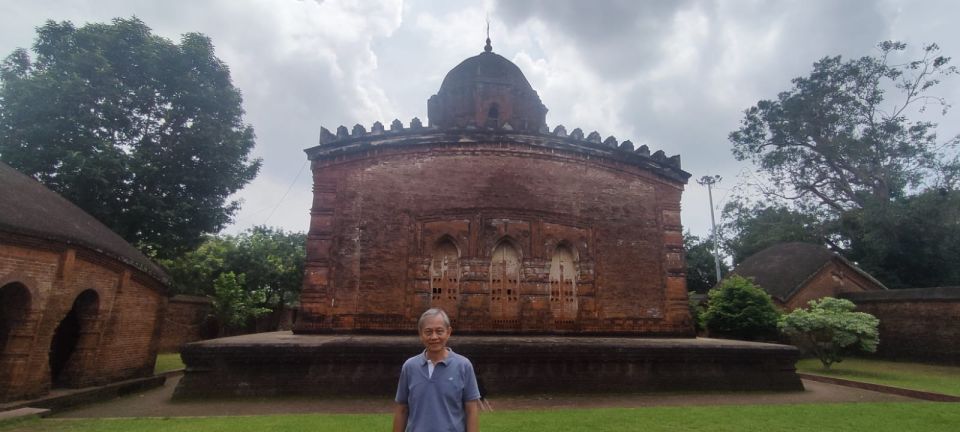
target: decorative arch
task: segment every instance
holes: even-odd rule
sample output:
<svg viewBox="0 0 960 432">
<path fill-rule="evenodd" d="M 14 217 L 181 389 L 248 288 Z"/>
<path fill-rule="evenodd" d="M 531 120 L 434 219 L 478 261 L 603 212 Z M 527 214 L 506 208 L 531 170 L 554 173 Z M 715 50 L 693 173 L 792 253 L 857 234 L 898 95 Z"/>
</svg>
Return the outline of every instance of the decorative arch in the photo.
<svg viewBox="0 0 960 432">
<path fill-rule="evenodd" d="M 431 258 L 430 269 L 431 301 L 431 307 L 442 307 L 449 315 L 455 315 L 459 301 L 460 293 L 460 250 L 453 238 L 449 236 L 443 236 L 434 245 Z"/>
<path fill-rule="evenodd" d="M 560 242 L 553 250 L 551 255 L 549 279 L 550 283 L 550 297 L 551 310 L 555 319 L 564 321 L 575 320 L 578 312 L 578 302 L 577 281 L 579 274 L 579 268 L 576 250 L 566 242 Z"/>
<path fill-rule="evenodd" d="M 490 315 L 496 325 L 498 321 L 506 325 L 519 318 L 519 295 L 521 279 L 521 269 L 522 257 L 520 251 L 511 239 L 505 238 L 500 240 L 491 253 L 489 289 L 490 301 Z"/>
<path fill-rule="evenodd" d="M 36 321 L 32 309 L 34 305 L 34 294 L 27 286 L 20 282 L 8 280 L 0 286 L 0 402 L 18 396 L 18 387 L 22 387 L 23 383 L 24 370 L 30 366 L 24 359 L 28 358 L 32 345 L 32 334 L 35 330 Z"/>
<path fill-rule="evenodd" d="M 494 102 L 489 104 L 487 115 L 487 119 L 496 121 L 499 120 L 500 114 L 500 107 L 498 103 Z"/>
<path fill-rule="evenodd" d="M 25 326 L 31 310 L 32 304 L 32 296 L 30 291 L 24 284 L 17 282 L 11 282 L 0 287 L 0 358 L 6 357 L 7 353 L 14 347 L 8 347 L 8 342 L 14 334 Z"/>
<path fill-rule="evenodd" d="M 58 325 L 51 340 L 49 362 L 51 377 L 51 382 L 54 387 L 82 387 L 85 383 L 85 372 L 89 373 L 90 363 L 94 356 L 99 337 L 98 319 L 100 312 L 100 295 L 95 289 L 88 289 L 83 291 L 76 297 L 70 310 Z"/>
</svg>

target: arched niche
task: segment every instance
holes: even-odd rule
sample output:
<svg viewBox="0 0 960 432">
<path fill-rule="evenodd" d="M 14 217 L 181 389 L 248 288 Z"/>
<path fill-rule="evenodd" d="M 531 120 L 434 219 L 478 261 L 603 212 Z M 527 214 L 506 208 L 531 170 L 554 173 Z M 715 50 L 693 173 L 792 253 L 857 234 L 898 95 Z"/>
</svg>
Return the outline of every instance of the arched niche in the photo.
<svg viewBox="0 0 960 432">
<path fill-rule="evenodd" d="M 459 249 L 450 237 L 443 237 L 438 241 L 433 250 L 430 267 L 431 302 L 431 306 L 443 308 L 450 316 L 455 316 L 460 295 L 460 256 Z"/>
<path fill-rule="evenodd" d="M 502 240 L 495 247 L 491 255 L 489 288 L 490 304 L 490 315 L 495 325 L 512 326 L 513 320 L 517 320 L 519 316 L 519 294 L 521 278 L 521 256 L 518 250 L 510 241 Z"/>
<path fill-rule="evenodd" d="M 578 312 L 577 282 L 579 270 L 575 252 L 567 243 L 561 243 L 554 249 L 551 257 L 549 278 L 550 286 L 550 298 L 551 310 L 555 319 L 564 321 L 575 320 Z"/>
<path fill-rule="evenodd" d="M 8 353 L 8 342 L 11 338 L 12 334 L 23 327 L 29 314 L 31 306 L 31 295 L 27 287 L 20 283 L 14 282 L 0 287 L 0 355 Z"/>
<path fill-rule="evenodd" d="M 34 309 L 35 295 L 25 284 L 18 282 L 9 282 L 0 287 L 0 401 L 19 399 L 23 396 L 22 392 L 25 386 L 29 386 L 25 379 L 27 375 L 26 371 L 35 366 L 30 363 L 30 354 L 33 349 L 33 339 L 36 329 L 36 317 Z"/>
<path fill-rule="evenodd" d="M 58 325 L 52 338 L 49 353 L 49 363 L 52 387 L 80 387 L 84 385 L 84 372 L 95 351 L 98 335 L 97 321 L 100 307 L 100 296 L 95 290 L 89 289 L 79 294 L 74 301 L 70 310 Z"/>
</svg>

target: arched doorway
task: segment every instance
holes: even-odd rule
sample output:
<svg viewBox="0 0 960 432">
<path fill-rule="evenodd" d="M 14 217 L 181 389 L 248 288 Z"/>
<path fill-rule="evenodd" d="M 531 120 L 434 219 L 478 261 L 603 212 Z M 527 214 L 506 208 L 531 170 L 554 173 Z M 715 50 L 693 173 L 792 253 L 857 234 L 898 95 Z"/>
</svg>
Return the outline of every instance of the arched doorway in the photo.
<svg viewBox="0 0 960 432">
<path fill-rule="evenodd" d="M 31 299 L 29 290 L 22 284 L 14 282 L 7 284 L 0 288 L 0 354 L 6 354 L 8 351 L 8 342 L 15 331 L 24 324 L 29 312 L 31 304 Z"/>
<path fill-rule="evenodd" d="M 489 290 L 490 298 L 490 315 L 495 327 L 513 328 L 519 325 L 519 296 L 521 261 L 519 253 L 509 242 L 503 241 L 493 251 L 491 258 Z"/>
<path fill-rule="evenodd" d="M 99 295 L 93 290 L 86 290 L 76 298 L 71 309 L 55 330 L 50 346 L 49 359 L 52 387 L 78 387 L 83 385 L 82 374 L 86 358 L 92 353 L 95 343 L 94 336 L 99 306 Z"/>
<path fill-rule="evenodd" d="M 431 306 L 443 308 L 451 318 L 456 318 L 460 294 L 459 289 L 460 276 L 459 253 L 458 248 L 448 237 L 438 243 L 433 252 L 430 269 L 431 281 Z"/>
<path fill-rule="evenodd" d="M 0 287 L 0 401 L 14 399 L 19 396 L 18 390 L 23 384 L 23 370 L 27 365 L 28 356 L 31 346 L 30 341 L 25 338 L 32 330 L 30 323 L 32 300 L 29 289 L 21 283 L 13 282 Z M 18 376 L 21 382 L 15 382 Z"/>
<path fill-rule="evenodd" d="M 561 245 L 556 248 L 551 258 L 550 272 L 549 276 L 550 284 L 550 303 L 554 319 L 562 322 L 559 324 L 567 324 L 572 320 L 576 319 L 578 310 L 577 283 L 578 270 L 573 252 L 567 245 Z"/>
</svg>

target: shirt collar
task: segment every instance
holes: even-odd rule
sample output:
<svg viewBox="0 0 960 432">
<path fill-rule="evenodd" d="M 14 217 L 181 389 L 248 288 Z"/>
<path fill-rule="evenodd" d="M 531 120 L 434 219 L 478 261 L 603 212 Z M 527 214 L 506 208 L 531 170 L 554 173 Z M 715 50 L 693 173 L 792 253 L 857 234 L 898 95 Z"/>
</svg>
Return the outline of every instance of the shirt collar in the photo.
<svg viewBox="0 0 960 432">
<path fill-rule="evenodd" d="M 450 347 L 445 347 L 448 353 L 445 359 L 441 360 L 435 364 L 442 364 L 446 365 L 448 361 L 453 353 L 452 349 L 448 348 Z M 426 354 L 426 348 L 421 354 L 421 365 L 426 365 L 428 362 L 428 358 Z"/>
</svg>

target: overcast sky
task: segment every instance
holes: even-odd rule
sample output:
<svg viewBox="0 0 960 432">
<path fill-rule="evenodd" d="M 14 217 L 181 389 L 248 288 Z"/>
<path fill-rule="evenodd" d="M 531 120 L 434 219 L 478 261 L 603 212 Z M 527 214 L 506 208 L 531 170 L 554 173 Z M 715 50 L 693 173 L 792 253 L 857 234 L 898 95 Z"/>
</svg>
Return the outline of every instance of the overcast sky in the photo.
<svg viewBox="0 0 960 432">
<path fill-rule="evenodd" d="M 184 32 L 201 32 L 212 38 L 218 57 L 230 66 L 234 83 L 243 93 L 247 120 L 257 132 L 255 155 L 264 159 L 260 175 L 238 195 L 245 201 L 229 233 L 264 224 L 302 232 L 308 229 L 311 181 L 303 150 L 316 144 L 321 126 L 387 123 L 398 117 L 406 124 L 415 116 L 426 121 L 426 100 L 438 90 L 445 73 L 464 59 L 482 52 L 488 15 L 494 51 L 517 63 L 549 110 L 546 121 L 551 128 L 559 124 L 625 140 L 682 156 L 683 169 L 694 175 L 683 196 L 683 224 L 695 234 L 708 235 L 710 224 L 706 190 L 693 179 L 718 173 L 723 179 L 714 192 L 715 206 L 720 209 L 732 190 L 750 179 L 753 168 L 732 158 L 727 135 L 737 128 L 743 110 L 790 87 L 790 79 L 810 72 L 812 63 L 826 55 L 854 57 L 876 53 L 876 42 L 891 39 L 905 41 L 914 53 L 927 43 L 938 42 L 945 54 L 960 58 L 960 4 L 949 0 L 913 2 L 891 0 L 711 1 L 458 1 L 164 0 L 31 1 L 0 0 L 0 56 L 31 45 L 37 28 L 47 19 L 72 21 L 76 25 L 136 15 L 156 32 L 177 42 Z M 942 137 L 960 131 L 960 109 L 938 120 Z M 960 76 L 938 88 L 936 93 L 960 104 Z"/>
</svg>

